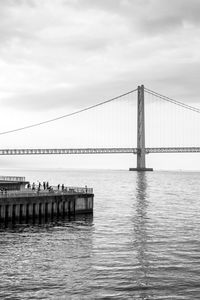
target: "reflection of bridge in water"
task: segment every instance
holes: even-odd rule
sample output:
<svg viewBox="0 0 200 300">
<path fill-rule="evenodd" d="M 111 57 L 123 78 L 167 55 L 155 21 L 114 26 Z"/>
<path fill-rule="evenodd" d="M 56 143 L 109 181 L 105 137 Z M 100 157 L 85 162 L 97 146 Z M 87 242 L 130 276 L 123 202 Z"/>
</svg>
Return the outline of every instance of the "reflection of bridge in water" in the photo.
<svg viewBox="0 0 200 300">
<path fill-rule="evenodd" d="M 141 299 L 149 299 L 151 293 L 150 289 L 150 270 L 151 264 L 150 266 L 149 249 L 149 244 L 151 243 L 151 239 L 149 233 L 149 228 L 148 205 L 149 207 L 148 198 L 148 181 L 145 172 L 141 172 L 136 174 L 136 185 L 135 202 L 133 208 L 135 212 L 133 220 L 134 238 L 134 249 L 136 249 L 136 257 L 138 262 L 137 273 L 138 279 L 137 279 L 139 287 Z"/>
<path fill-rule="evenodd" d="M 63 118 L 76 116 L 93 109 L 101 107 L 108 104 L 122 99 L 128 95 L 133 94 L 137 91 L 137 147 L 123 147 L 119 146 L 115 147 L 81 147 L 47 148 L 49 147 L 42 148 L 2 149 L 0 149 L 0 155 L 48 155 L 91 154 L 137 154 L 137 168 L 131 168 L 131 170 L 143 171 L 152 170 L 151 168 L 146 168 L 146 162 L 145 160 L 146 154 L 157 153 L 195 153 L 200 152 L 199 141 L 195 140 L 198 135 L 199 137 L 200 122 L 192 127 L 192 119 L 191 114 L 188 124 L 184 121 L 188 130 L 187 134 L 191 137 L 194 135 L 194 141 L 197 146 L 190 145 L 186 147 L 182 145 L 169 147 L 146 147 L 145 134 L 145 126 L 148 131 L 150 126 L 146 123 L 145 116 L 146 104 L 144 95 L 146 94 L 153 99 L 151 104 L 158 100 L 165 104 L 166 103 L 179 109 L 184 110 L 184 113 L 188 111 L 196 115 L 200 113 L 200 109 L 188 105 L 182 102 L 177 101 L 147 89 L 142 85 L 137 87 L 137 89 L 114 98 L 72 113 L 53 119 L 16 129 L 4 132 L 0 132 L 0 135 L 2 135 L 31 128 L 62 119 Z M 163 136 L 170 136 L 176 128 L 169 120 L 169 124 L 165 123 L 165 127 L 173 129 L 171 133 L 164 130 Z M 178 136 L 178 137 L 186 135 L 182 124 Z M 159 112 L 156 116 L 152 114 L 154 119 L 159 118 Z M 179 115 L 175 118 L 177 123 L 179 123 Z M 154 125 L 154 129 L 158 130 L 158 124 Z M 166 121 L 163 116 L 161 119 L 162 122 Z M 196 135 L 194 134 L 195 130 L 198 131 Z M 159 105 L 157 102 L 156 104 L 157 108 Z M 166 110 L 165 105 L 163 110 Z M 159 139 L 158 135 L 156 138 Z M 153 120 L 154 124 L 155 120 Z"/>
</svg>

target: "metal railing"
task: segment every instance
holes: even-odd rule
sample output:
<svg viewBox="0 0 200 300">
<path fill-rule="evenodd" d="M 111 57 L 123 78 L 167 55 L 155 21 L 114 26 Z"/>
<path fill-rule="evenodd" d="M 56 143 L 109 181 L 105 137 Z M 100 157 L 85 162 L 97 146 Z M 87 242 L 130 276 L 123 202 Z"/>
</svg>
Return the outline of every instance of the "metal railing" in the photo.
<svg viewBox="0 0 200 300">
<path fill-rule="evenodd" d="M 13 176 L 0 176 L 0 181 L 8 181 L 21 182 L 25 182 L 25 177 Z"/>
<path fill-rule="evenodd" d="M 83 187 L 65 187 L 63 190 L 58 188 L 54 186 L 52 186 L 48 189 L 39 189 L 37 186 L 35 190 L 32 190 L 30 187 L 29 189 L 27 188 L 22 191 L 0 191 L 0 198 L 25 197 L 47 196 L 54 195 L 62 195 L 81 194 L 93 194 L 93 188 Z"/>
</svg>

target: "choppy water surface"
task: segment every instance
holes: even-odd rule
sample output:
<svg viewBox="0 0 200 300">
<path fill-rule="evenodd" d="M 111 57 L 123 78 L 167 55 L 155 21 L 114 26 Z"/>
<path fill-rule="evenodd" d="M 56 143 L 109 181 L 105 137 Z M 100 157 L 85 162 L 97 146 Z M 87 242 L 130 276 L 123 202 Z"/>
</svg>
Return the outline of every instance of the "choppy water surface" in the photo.
<svg viewBox="0 0 200 300">
<path fill-rule="evenodd" d="M 53 184 L 62 183 L 81 186 L 87 185 L 94 187 L 95 197 L 95 205 L 93 218 L 89 216 L 82 216 L 75 219 L 60 221 L 40 226 L 11 228 L 0 231 L 0 298 L 5 299 L 167 299 L 200 299 L 200 173 L 178 172 L 159 172 L 139 173 L 124 171 L 60 171 L 43 172 L 39 171 L 25 172 L 10 173 L 10 175 L 24 175 L 32 181 L 41 180 L 48 180 Z"/>
</svg>

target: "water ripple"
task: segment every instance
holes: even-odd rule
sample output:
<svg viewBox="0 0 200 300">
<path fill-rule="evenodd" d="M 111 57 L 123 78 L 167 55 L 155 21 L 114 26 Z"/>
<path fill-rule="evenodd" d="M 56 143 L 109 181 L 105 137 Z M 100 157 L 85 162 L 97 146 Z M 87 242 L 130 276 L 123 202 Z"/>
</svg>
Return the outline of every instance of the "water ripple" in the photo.
<svg viewBox="0 0 200 300">
<path fill-rule="evenodd" d="M 51 223 L 34 226 L 21 226 L 0 229 L 0 298 L 5 299 L 145 299 L 178 299 L 187 300 L 200 298 L 200 212 L 198 200 L 200 192 L 199 181 L 199 173 L 169 172 L 138 173 L 121 171 L 68 171 L 65 175 L 55 171 L 50 175 L 55 182 L 62 181 L 66 178 L 70 185 L 84 185 L 86 181 L 89 186 L 93 186 L 95 193 L 95 208 L 93 217 L 83 216 L 69 220 L 55 220 Z M 38 171 L 33 175 L 42 181 L 44 174 Z M 33 173 L 26 177 L 32 177 Z"/>
</svg>

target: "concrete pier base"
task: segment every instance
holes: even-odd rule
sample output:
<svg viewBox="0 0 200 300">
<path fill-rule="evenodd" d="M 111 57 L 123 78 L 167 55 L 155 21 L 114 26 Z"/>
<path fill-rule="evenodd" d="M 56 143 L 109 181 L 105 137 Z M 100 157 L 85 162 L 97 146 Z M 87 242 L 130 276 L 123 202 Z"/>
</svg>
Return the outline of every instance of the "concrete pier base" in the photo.
<svg viewBox="0 0 200 300">
<path fill-rule="evenodd" d="M 26 224 L 32 222 L 33 224 L 37 222 L 37 220 L 42 221 L 44 218 L 44 221 L 54 217 L 58 218 L 68 216 L 74 216 L 77 214 L 93 214 L 93 203 L 94 193 L 79 193 L 59 193 L 51 193 L 42 195 L 42 194 L 22 196 L 21 197 L 4 195 L 6 196 L 0 198 L 0 224 L 7 224 L 9 221 L 13 224 Z"/>
<path fill-rule="evenodd" d="M 129 171 L 133 171 L 142 172 L 149 171 L 153 171 L 153 168 L 129 168 Z"/>
</svg>

